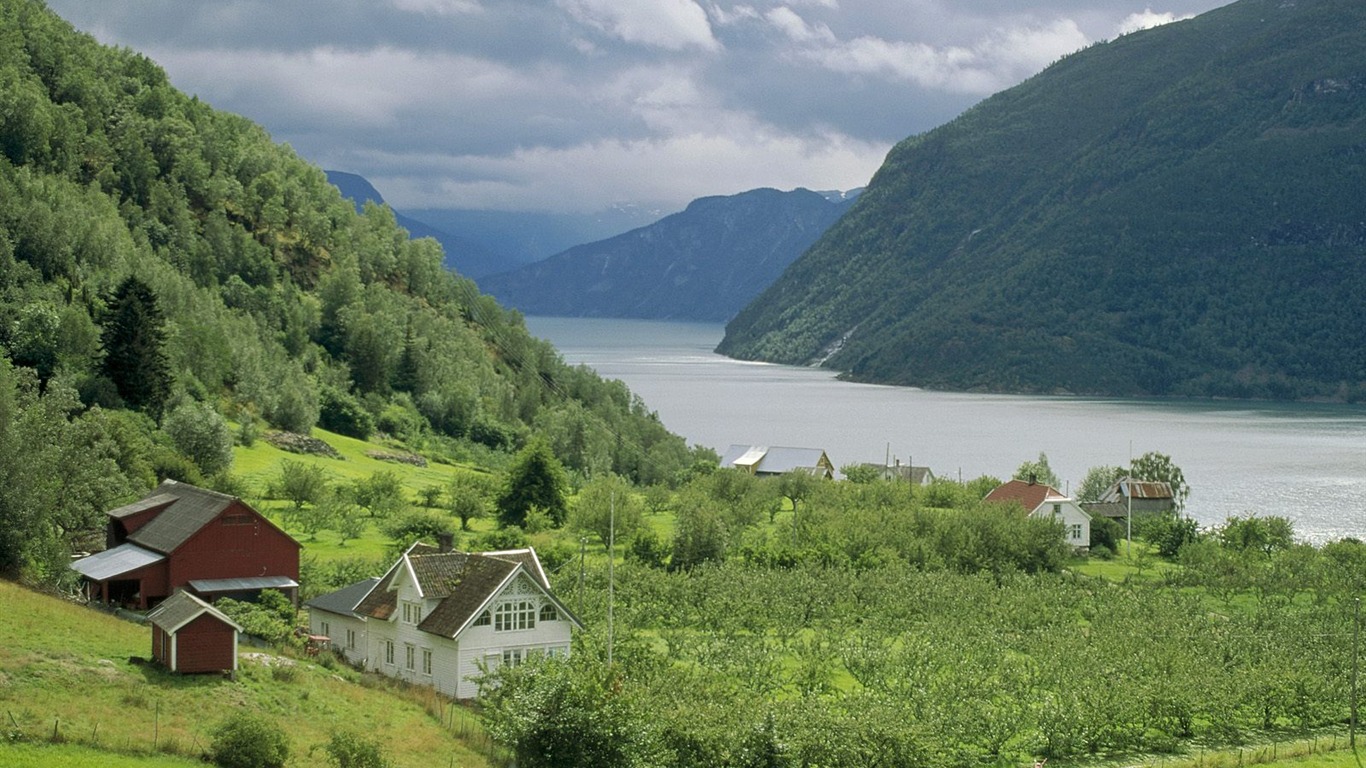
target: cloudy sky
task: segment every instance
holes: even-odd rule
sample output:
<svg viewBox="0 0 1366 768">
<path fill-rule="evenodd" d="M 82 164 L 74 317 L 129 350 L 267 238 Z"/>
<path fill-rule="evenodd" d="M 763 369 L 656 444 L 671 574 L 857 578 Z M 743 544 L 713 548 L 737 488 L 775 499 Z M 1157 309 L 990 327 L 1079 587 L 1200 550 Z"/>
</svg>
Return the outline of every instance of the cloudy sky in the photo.
<svg viewBox="0 0 1366 768">
<path fill-rule="evenodd" d="M 48 0 L 49 7 L 102 42 L 133 47 L 162 64 L 177 87 L 256 121 L 324 168 L 362 173 L 398 208 L 466 208 L 587 212 L 623 202 L 676 211 L 696 196 L 734 193 L 757 187 L 844 189 L 865 185 L 895 141 L 940 125 L 968 107 L 1089 43 L 1210 10 L 1226 0 L 212 0 Z"/>
</svg>

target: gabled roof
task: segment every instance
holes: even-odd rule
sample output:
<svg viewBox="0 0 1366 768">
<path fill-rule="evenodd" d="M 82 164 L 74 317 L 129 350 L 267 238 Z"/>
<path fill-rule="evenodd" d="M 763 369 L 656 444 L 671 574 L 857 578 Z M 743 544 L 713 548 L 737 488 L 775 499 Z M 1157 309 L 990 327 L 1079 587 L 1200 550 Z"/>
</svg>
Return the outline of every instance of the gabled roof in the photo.
<svg viewBox="0 0 1366 768">
<path fill-rule="evenodd" d="M 402 574 L 411 573 L 417 588 L 426 598 L 441 601 L 417 626 L 421 630 L 452 639 L 461 632 L 488 603 L 498 593 L 519 574 L 523 574 L 575 624 L 582 624 L 551 593 L 542 567 L 533 549 L 483 553 L 443 552 L 434 547 L 419 543 L 409 548 L 354 607 L 354 614 L 387 621 L 397 610 L 397 584 Z"/>
<path fill-rule="evenodd" d="M 232 504 L 241 501 L 235 497 L 172 480 L 165 480 L 143 500 L 106 512 L 109 516 L 120 519 L 162 506 L 158 514 L 127 537 L 128 541 L 155 552 L 169 554 L 183 544 Z M 260 517 L 263 522 L 279 531 L 268 519 Z M 281 534 L 299 546 L 291 537 L 280 530 Z"/>
<path fill-rule="evenodd" d="M 991 502 L 1003 502 L 1018 501 L 1024 507 L 1027 512 L 1032 512 L 1048 501 L 1067 501 L 1068 497 L 1050 486 L 1021 480 L 1012 480 L 999 486 L 987 495 L 984 500 Z"/>
<path fill-rule="evenodd" d="M 356 612 L 357 606 L 371 591 L 380 580 L 380 577 L 370 577 L 333 592 L 305 602 L 306 607 L 355 618 L 365 618 Z"/>
<path fill-rule="evenodd" d="M 200 616 L 207 613 L 222 622 L 232 627 L 238 632 L 242 632 L 243 628 L 227 616 L 207 603 L 185 591 L 178 591 L 164 601 L 155 609 L 146 615 L 151 624 L 164 630 L 169 633 L 174 633 Z"/>
<path fill-rule="evenodd" d="M 165 559 L 165 555 L 142 548 L 133 543 L 126 543 L 72 562 L 68 567 L 93 581 L 103 581 L 147 566 Z"/>
<path fill-rule="evenodd" d="M 792 471 L 808 471 L 829 468 L 833 466 L 823 450 L 812 448 L 788 447 L 777 446 L 773 447 L 734 444 L 729 447 L 721 460 L 721 466 L 752 468 L 752 471 L 770 474 L 780 474 Z"/>
<path fill-rule="evenodd" d="M 1124 478 L 1109 488 L 1101 498 L 1105 501 L 1122 501 L 1128 498 L 1150 500 L 1160 500 L 1169 501 L 1174 500 L 1174 494 L 1168 482 L 1135 480 L 1131 478 Z"/>
</svg>

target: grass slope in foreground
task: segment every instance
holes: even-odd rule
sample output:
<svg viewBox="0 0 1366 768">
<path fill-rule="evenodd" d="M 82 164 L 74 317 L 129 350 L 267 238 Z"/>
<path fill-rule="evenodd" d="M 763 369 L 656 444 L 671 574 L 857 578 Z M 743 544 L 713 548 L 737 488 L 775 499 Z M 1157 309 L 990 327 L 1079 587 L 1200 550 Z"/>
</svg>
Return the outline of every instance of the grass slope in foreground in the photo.
<svg viewBox="0 0 1366 768">
<path fill-rule="evenodd" d="M 175 676 L 155 666 L 130 663 L 129 657 L 150 655 L 150 629 L 0 581 L 0 602 L 9 614 L 0 627 L 0 705 L 3 710 L 5 739 L 0 741 L 0 765 L 91 765 L 95 755 L 100 765 L 191 765 L 211 743 L 213 729 L 231 713 L 245 709 L 264 715 L 281 725 L 289 736 L 291 766 L 329 766 L 324 745 L 336 729 L 381 737 L 395 768 L 455 764 L 467 768 L 488 766 L 485 759 L 441 726 L 451 718 L 450 706 L 434 696 L 387 693 L 388 683 L 364 684 L 364 678 L 348 669 L 332 669 L 266 654 L 242 660 L 236 682 L 219 676 Z M 51 740 L 54 730 L 70 745 L 49 751 L 35 742 Z M 460 729 L 463 712 L 456 711 L 455 727 Z M 8 744 L 16 737 L 32 743 Z"/>
</svg>

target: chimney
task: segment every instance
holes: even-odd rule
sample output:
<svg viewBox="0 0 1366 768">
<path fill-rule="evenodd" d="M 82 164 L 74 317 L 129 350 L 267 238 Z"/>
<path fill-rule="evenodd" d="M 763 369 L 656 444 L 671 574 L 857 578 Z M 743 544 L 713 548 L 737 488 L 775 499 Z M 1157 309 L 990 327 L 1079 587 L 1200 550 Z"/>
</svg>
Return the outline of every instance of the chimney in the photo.
<svg viewBox="0 0 1366 768">
<path fill-rule="evenodd" d="M 1036 484 L 1037 480 L 1037 474 L 1032 472 L 1028 476 L 1028 484 L 1032 486 Z"/>
<path fill-rule="evenodd" d="M 453 551 L 453 541 L 454 537 L 452 533 L 446 532 L 437 534 L 438 546 L 438 551 L 441 553 L 447 553 Z"/>
</svg>

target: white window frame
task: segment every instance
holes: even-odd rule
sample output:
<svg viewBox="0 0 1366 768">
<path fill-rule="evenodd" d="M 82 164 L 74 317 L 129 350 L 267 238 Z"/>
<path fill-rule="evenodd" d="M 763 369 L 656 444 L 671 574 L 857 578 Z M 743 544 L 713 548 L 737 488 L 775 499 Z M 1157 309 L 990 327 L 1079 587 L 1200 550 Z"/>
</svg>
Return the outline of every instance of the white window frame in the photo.
<svg viewBox="0 0 1366 768">
<path fill-rule="evenodd" d="M 496 632 L 535 630 L 537 611 L 534 601 L 526 599 L 505 601 L 499 604 L 494 613 L 494 628 Z"/>
</svg>

